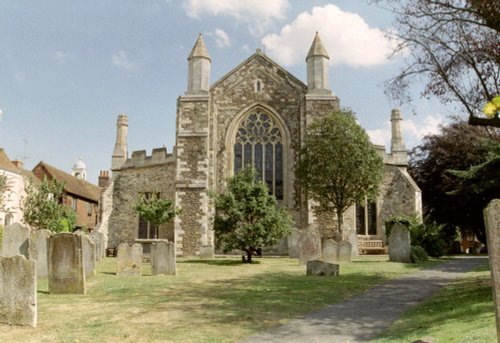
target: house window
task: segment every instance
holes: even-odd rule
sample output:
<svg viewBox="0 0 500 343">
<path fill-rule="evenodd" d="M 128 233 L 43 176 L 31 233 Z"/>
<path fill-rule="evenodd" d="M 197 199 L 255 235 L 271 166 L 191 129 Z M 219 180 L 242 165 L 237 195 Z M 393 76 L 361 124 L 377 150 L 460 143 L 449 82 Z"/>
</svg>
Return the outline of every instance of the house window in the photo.
<svg viewBox="0 0 500 343">
<path fill-rule="evenodd" d="M 356 204 L 356 223 L 357 233 L 360 235 L 377 235 L 377 214 L 376 203 L 372 201 L 364 201 L 366 202 Z"/>
<path fill-rule="evenodd" d="M 71 207 L 75 212 L 77 209 L 77 199 L 73 197 L 71 197 Z"/>
<path fill-rule="evenodd" d="M 264 113 L 252 113 L 242 121 L 236 133 L 236 137 L 234 147 L 234 173 L 238 172 L 244 168 L 253 166 L 257 173 L 258 178 L 266 183 L 271 194 L 275 195 L 277 199 L 282 200 L 284 191 L 283 188 L 283 166 L 284 162 L 283 153 L 283 143 L 282 132 L 270 116 Z"/>
<path fill-rule="evenodd" d="M 139 216 L 138 231 L 138 239 L 158 239 L 159 236 L 158 227 L 150 222 L 146 220 L 141 216 Z M 146 200 L 151 198 L 152 193 L 148 192 L 147 192 L 143 194 L 146 199 Z M 156 196 L 160 198 L 160 193 L 157 193 Z"/>
<path fill-rule="evenodd" d="M 87 216 L 92 216 L 93 209 L 93 205 L 91 203 L 87 203 Z"/>
</svg>

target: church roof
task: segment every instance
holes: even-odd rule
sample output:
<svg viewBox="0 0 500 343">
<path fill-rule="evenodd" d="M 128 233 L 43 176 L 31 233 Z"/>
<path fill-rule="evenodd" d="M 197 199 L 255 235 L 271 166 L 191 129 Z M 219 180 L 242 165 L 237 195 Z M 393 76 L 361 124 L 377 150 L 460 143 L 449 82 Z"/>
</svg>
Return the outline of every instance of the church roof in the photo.
<svg viewBox="0 0 500 343">
<path fill-rule="evenodd" d="M 188 60 L 195 57 L 199 57 L 206 58 L 210 60 L 211 60 L 208 50 L 202 37 L 201 33 L 200 33 L 196 42 L 189 56 L 188 55 Z"/>
<path fill-rule="evenodd" d="M 40 167 L 44 172 L 44 173 L 53 178 L 59 183 L 63 185 L 65 192 L 70 193 L 95 202 L 98 202 L 100 193 L 100 188 L 82 179 L 79 179 L 69 174 L 42 161 L 32 170 L 36 174 L 35 170 Z"/>
<path fill-rule="evenodd" d="M 316 32 L 314 39 L 306 58 L 306 62 L 310 57 L 317 56 L 323 56 L 329 59 L 329 56 L 321 40 L 318 32 Z"/>
</svg>

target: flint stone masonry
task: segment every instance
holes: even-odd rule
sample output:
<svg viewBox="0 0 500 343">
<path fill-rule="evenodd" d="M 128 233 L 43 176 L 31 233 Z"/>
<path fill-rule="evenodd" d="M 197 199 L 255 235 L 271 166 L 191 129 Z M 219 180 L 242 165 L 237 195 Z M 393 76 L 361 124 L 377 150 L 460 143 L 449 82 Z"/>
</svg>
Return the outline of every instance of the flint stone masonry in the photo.
<svg viewBox="0 0 500 343">
<path fill-rule="evenodd" d="M 200 259 L 212 259 L 215 257 L 214 254 L 214 246 L 212 245 L 205 245 L 200 248 L 200 256 L 199 254 Z"/>
<path fill-rule="evenodd" d="M 80 233 L 76 233 L 82 237 L 83 260 L 85 276 L 87 279 L 90 278 L 95 277 L 96 273 L 96 262 L 95 253 L 96 249 L 95 244 L 91 241 L 90 237 L 85 234 L 81 232 Z"/>
<path fill-rule="evenodd" d="M 123 243 L 118 246 L 117 259 L 117 269 L 116 276 L 142 276 L 142 257 L 143 249 L 141 244 L 135 243 L 131 245 L 127 243 Z"/>
<path fill-rule="evenodd" d="M 37 289 L 36 262 L 33 260 L 28 260 L 23 256 L 20 255 L 11 257 L 0 257 L 0 323 L 12 325 L 27 325 L 35 327 L 37 323 Z"/>
<path fill-rule="evenodd" d="M 500 199 L 496 199 L 491 202 L 484 211 L 484 217 L 486 229 L 488 249 L 490 265 L 490 269 L 493 281 L 493 296 L 495 303 L 496 324 L 497 330 L 497 342 L 500 343 Z"/>
<path fill-rule="evenodd" d="M 59 233 L 50 236 L 48 240 L 48 255 L 49 293 L 54 294 L 86 294 L 86 281 L 84 272 L 83 257 L 82 237 L 76 234 L 68 233 Z"/>
<path fill-rule="evenodd" d="M 151 245 L 151 263 L 152 275 L 176 275 L 176 253 L 175 244 L 171 242 L 164 240 L 158 240 Z"/>
<path fill-rule="evenodd" d="M 388 239 L 388 246 L 389 260 L 392 262 L 411 263 L 411 244 L 410 233 L 408 229 L 405 225 L 398 223 L 394 223 L 391 230 L 390 235 Z"/>
<path fill-rule="evenodd" d="M 352 254 L 351 249 L 352 251 L 352 246 L 350 242 L 346 241 L 340 241 L 338 244 L 338 255 L 337 260 L 340 262 L 350 262 L 351 260 Z"/>
<path fill-rule="evenodd" d="M 51 231 L 43 229 L 44 230 L 37 230 L 31 233 L 30 238 L 31 242 L 30 247 L 30 256 L 36 260 L 37 272 L 37 278 L 39 279 L 48 277 L 48 251 L 47 247 L 48 243 L 48 238 L 52 235 Z"/>
<path fill-rule="evenodd" d="M 338 259 L 338 243 L 332 239 L 327 239 L 322 242 L 322 257 L 323 261 L 328 262 L 336 262 Z"/>
<path fill-rule="evenodd" d="M 309 261 L 318 259 L 321 255 L 321 241 L 319 235 L 315 232 L 311 230 L 304 230 L 301 234 L 299 241 L 300 251 L 300 259 L 302 263 Z"/>
<path fill-rule="evenodd" d="M 330 263 L 317 260 L 312 260 L 314 261 L 307 261 L 306 274 L 308 276 L 338 276 L 339 274 L 339 265 L 337 264 Z"/>
<path fill-rule="evenodd" d="M 5 227 L 3 232 L 2 247 L 2 256 L 9 257 L 18 255 L 22 255 L 26 257 L 26 258 L 30 258 L 29 252 L 30 248 L 30 229 L 18 223 L 13 224 Z"/>
</svg>

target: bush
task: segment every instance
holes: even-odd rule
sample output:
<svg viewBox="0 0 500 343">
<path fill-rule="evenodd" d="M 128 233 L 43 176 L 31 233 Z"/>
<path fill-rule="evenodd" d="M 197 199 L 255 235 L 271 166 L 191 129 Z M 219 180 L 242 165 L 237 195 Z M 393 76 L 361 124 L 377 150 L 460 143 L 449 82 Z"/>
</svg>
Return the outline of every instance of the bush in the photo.
<svg viewBox="0 0 500 343">
<path fill-rule="evenodd" d="M 412 244 L 411 249 L 411 259 L 412 263 L 418 263 L 425 262 L 429 260 L 429 257 L 425 250 L 420 246 L 413 246 Z"/>
<path fill-rule="evenodd" d="M 449 233 L 445 232 L 443 225 L 436 224 L 435 222 L 427 222 L 421 224 L 410 227 L 411 237 L 411 241 L 413 245 L 422 247 L 426 251 L 429 256 L 436 257 L 441 257 L 446 253 L 448 249 L 445 237 L 449 236 Z"/>
</svg>

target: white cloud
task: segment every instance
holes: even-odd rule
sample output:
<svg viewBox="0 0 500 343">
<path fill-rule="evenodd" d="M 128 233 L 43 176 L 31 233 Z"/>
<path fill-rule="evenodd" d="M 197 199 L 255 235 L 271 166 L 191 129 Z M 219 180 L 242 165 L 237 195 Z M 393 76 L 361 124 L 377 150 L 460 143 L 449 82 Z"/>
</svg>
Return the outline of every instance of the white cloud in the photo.
<svg viewBox="0 0 500 343">
<path fill-rule="evenodd" d="M 251 32 L 255 34 L 262 33 L 274 20 L 284 18 L 285 11 L 288 7 L 288 0 L 262 0 L 252 1 L 218 0 L 186 0 L 185 5 L 188 17 L 199 19 L 203 14 L 215 16 L 222 15 L 230 16 L 241 22 L 248 24 Z"/>
<path fill-rule="evenodd" d="M 231 45 L 231 41 L 228 35 L 224 30 L 217 28 L 212 34 L 212 32 L 207 35 L 213 35 L 216 43 L 217 47 L 221 48 L 228 47 Z"/>
<path fill-rule="evenodd" d="M 391 137 L 390 126 L 389 128 L 389 123 L 388 121 L 385 129 L 366 130 L 367 133 L 370 138 L 370 139 L 373 144 L 387 146 L 390 144 Z"/>
<path fill-rule="evenodd" d="M 65 53 L 61 51 L 56 51 L 52 56 L 58 63 L 62 64 L 66 63 L 67 59 L 68 59 L 69 55 L 68 53 Z"/>
<path fill-rule="evenodd" d="M 134 66 L 134 63 L 128 60 L 128 58 L 127 54 L 123 51 L 119 51 L 119 52 L 112 55 L 111 60 L 112 64 L 117 67 L 122 69 L 129 70 Z"/>
<path fill-rule="evenodd" d="M 318 31 L 323 42 L 330 56 L 330 64 L 345 64 L 358 67 L 378 65 L 386 62 L 389 54 L 394 46 L 394 42 L 385 37 L 384 31 L 376 28 L 370 28 L 361 16 L 355 13 L 341 11 L 337 6 L 329 4 L 323 7 L 314 7 L 311 12 L 303 12 L 291 23 L 283 27 L 279 33 L 265 36 L 262 40 L 267 52 L 283 65 L 288 66 L 303 63 L 316 31 Z"/>
</svg>

